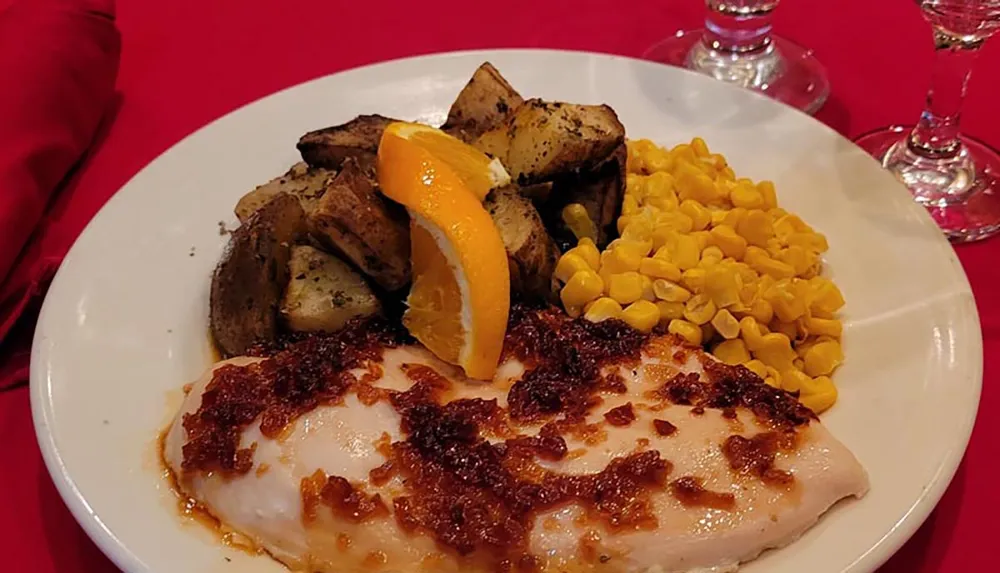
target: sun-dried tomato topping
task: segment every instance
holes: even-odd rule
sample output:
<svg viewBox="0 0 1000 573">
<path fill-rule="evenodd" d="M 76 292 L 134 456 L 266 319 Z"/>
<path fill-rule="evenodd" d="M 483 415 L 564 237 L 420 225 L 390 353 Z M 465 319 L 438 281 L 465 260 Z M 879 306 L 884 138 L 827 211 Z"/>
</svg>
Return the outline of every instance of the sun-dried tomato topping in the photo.
<svg viewBox="0 0 1000 573">
<path fill-rule="evenodd" d="M 300 488 L 303 510 L 303 520 L 308 524 L 316 519 L 321 504 L 330 508 L 336 517 L 357 523 L 370 518 L 385 517 L 389 515 L 388 509 L 379 494 L 369 495 L 349 482 L 345 478 L 337 476 L 328 476 L 321 470 L 317 470 L 314 474 L 301 480 Z"/>
<path fill-rule="evenodd" d="M 356 381 L 348 371 L 370 362 L 380 362 L 383 350 L 411 340 L 401 327 L 380 319 L 353 321 L 347 328 L 333 334 L 296 335 L 275 343 L 271 357 L 247 366 L 226 365 L 216 369 L 202 396 L 201 405 L 196 412 L 185 415 L 182 422 L 188 438 L 183 448 L 183 470 L 188 471 L 219 471 L 225 474 L 244 474 L 252 468 L 252 449 L 239 449 L 241 432 L 259 417 L 262 435 L 275 439 L 296 418 L 322 404 L 337 403 Z"/>
<path fill-rule="evenodd" d="M 653 422 L 654 429 L 659 436 L 668 436 L 672 435 L 677 431 L 677 427 L 669 421 L 660 419 L 654 419 Z"/>
<path fill-rule="evenodd" d="M 796 435 L 791 432 L 782 433 L 774 432 L 764 432 L 749 438 L 737 435 L 730 436 L 722 445 L 722 450 L 732 469 L 738 472 L 755 476 L 772 485 L 778 485 L 787 486 L 794 482 L 794 477 L 791 473 L 773 467 L 776 455 L 779 450 L 792 450 L 795 446 Z"/>
<path fill-rule="evenodd" d="M 672 495 L 687 507 L 705 507 L 729 511 L 735 507 L 735 498 L 733 494 L 708 491 L 703 486 L 703 479 L 687 476 L 672 481 L 669 485 Z"/>
<path fill-rule="evenodd" d="M 743 366 L 730 366 L 706 356 L 701 359 L 705 372 L 704 379 L 696 373 L 680 373 L 674 376 L 655 391 L 652 395 L 676 404 L 693 406 L 692 414 L 701 415 L 705 408 L 721 409 L 724 417 L 731 420 L 737 418 L 736 407 L 744 407 L 752 411 L 757 419 L 778 429 L 786 429 L 809 423 L 816 416 L 810 410 L 801 404 L 793 394 L 767 385 L 759 376 Z"/>
<path fill-rule="evenodd" d="M 493 556 L 495 564 L 520 565 L 529 554 L 528 538 L 536 513 L 575 501 L 584 506 L 611 530 L 650 529 L 657 525 L 649 499 L 650 493 L 663 488 L 672 466 L 655 451 L 646 451 L 613 460 L 605 469 L 595 474 L 567 475 L 547 470 L 536 463 L 535 458 L 560 459 L 566 455 L 566 446 L 555 423 L 546 424 L 536 437 L 521 437 L 490 444 L 480 436 L 481 408 L 455 402 L 439 405 L 431 398 L 417 404 L 412 398 L 393 401 L 403 418 L 403 427 L 408 436 L 405 441 L 394 443 L 392 460 L 407 485 L 406 494 L 392 499 L 396 520 L 403 530 L 428 534 L 440 544 L 464 555 L 475 552 Z"/>
<path fill-rule="evenodd" d="M 660 388 L 659 393 L 662 397 L 667 399 L 676 404 L 685 405 L 699 404 L 706 394 L 706 385 L 700 381 L 700 376 L 696 373 L 678 373 Z"/>
<path fill-rule="evenodd" d="M 633 422 L 636 418 L 632 403 L 630 402 L 612 409 L 605 413 L 604 416 L 608 423 L 614 426 L 627 426 Z"/>
<path fill-rule="evenodd" d="M 612 364 L 638 363 L 641 350 L 650 337 L 615 319 L 595 323 L 581 318 L 569 320 L 564 313 L 555 309 L 538 309 L 520 306 L 512 309 L 505 342 L 505 353 L 516 357 L 532 368 L 511 388 L 508 397 L 511 418 L 520 421 L 534 421 L 562 413 L 567 417 L 582 417 L 596 402 L 594 393 L 603 387 L 615 391 L 622 381 L 611 374 L 608 381 L 601 378 L 601 367 Z"/>
</svg>

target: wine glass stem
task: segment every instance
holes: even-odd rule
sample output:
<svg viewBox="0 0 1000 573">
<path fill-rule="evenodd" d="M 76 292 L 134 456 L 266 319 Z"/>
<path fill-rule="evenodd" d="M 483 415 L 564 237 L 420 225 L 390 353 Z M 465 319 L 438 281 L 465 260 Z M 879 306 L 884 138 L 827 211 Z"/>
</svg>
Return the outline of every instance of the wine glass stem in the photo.
<svg viewBox="0 0 1000 573">
<path fill-rule="evenodd" d="M 721 52 L 729 52 L 735 55 L 754 52 L 766 48 L 770 43 L 772 13 L 778 0 L 708 0 L 704 35 L 702 41 L 710 49 Z"/>
<path fill-rule="evenodd" d="M 933 66 L 931 85 L 926 98 L 926 106 L 908 140 L 908 147 L 917 155 L 932 159 L 942 159 L 956 156 L 960 152 L 959 127 L 960 115 L 970 73 L 981 43 L 968 43 L 939 30 L 935 30 L 935 60 Z"/>
</svg>

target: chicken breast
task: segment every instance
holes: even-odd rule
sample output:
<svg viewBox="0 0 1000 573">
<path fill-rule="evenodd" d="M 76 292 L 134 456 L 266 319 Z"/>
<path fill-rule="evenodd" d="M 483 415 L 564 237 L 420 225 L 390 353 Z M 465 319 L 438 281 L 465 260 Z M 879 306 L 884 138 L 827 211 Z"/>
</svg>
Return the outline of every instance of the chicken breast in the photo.
<svg viewBox="0 0 1000 573">
<path fill-rule="evenodd" d="M 314 335 L 259 354 L 220 362 L 193 385 L 164 442 L 164 460 L 182 491 L 225 525 L 293 570 L 324 573 L 356 571 L 464 571 L 641 572 L 732 571 L 761 552 L 794 541 L 839 499 L 866 493 L 868 478 L 857 460 L 793 396 L 770 387 L 745 368 L 727 366 L 671 336 L 645 336 L 614 320 L 592 325 L 549 310 L 513 309 L 503 362 L 491 384 L 470 381 L 392 328 L 376 321 L 359 322 L 334 335 Z"/>
</svg>

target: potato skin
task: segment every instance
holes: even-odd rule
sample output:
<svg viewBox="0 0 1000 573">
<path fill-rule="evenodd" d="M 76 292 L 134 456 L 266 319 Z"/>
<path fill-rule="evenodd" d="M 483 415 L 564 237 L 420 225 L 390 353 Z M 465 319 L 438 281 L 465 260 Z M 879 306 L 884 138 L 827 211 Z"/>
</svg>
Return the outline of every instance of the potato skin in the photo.
<svg viewBox="0 0 1000 573">
<path fill-rule="evenodd" d="M 373 170 L 378 146 L 383 132 L 388 125 L 398 120 L 375 114 L 370 115 L 360 115 L 346 123 L 309 132 L 300 138 L 297 147 L 304 161 L 310 166 L 338 170 L 347 158 L 352 158 L 366 170 Z"/>
<path fill-rule="evenodd" d="M 370 316 L 381 312 L 381 305 L 375 294 L 363 278 L 346 263 L 334 256 L 311 246 L 300 245 L 292 247 L 288 267 L 289 281 L 285 289 L 280 311 L 285 323 L 290 330 L 301 332 L 333 332 L 340 329 L 351 319 L 363 316 Z"/>
<path fill-rule="evenodd" d="M 284 174 L 271 180 L 267 183 L 259 186 L 242 197 L 237 204 L 234 210 L 241 223 L 246 222 L 253 213 L 280 193 L 287 193 L 298 198 L 305 212 L 310 213 L 325 192 L 327 186 L 336 175 L 336 171 L 320 168 L 311 168 L 304 162 L 299 162 L 294 165 Z"/>
<path fill-rule="evenodd" d="M 468 143 L 472 142 L 482 134 L 504 123 L 508 118 L 525 101 L 490 62 L 484 62 L 474 73 L 472 77 L 456 98 L 449 111 L 447 120 L 441 129 Z"/>
<path fill-rule="evenodd" d="M 484 205 L 498 229 L 508 254 L 512 293 L 527 298 L 551 300 L 553 295 L 552 275 L 560 252 L 547 231 L 539 214 L 529 199 L 523 196 L 517 188 L 513 186 L 492 191 L 486 198 Z"/>
<path fill-rule="evenodd" d="M 232 233 L 227 248 L 213 275 L 210 296 L 210 327 L 213 339 L 223 357 L 241 356 L 253 343 L 274 341 L 278 330 L 278 310 L 283 288 L 287 282 L 287 267 L 291 246 L 305 230 L 305 217 L 298 199 L 286 193 L 280 193 L 251 215 L 248 220 Z"/>
<path fill-rule="evenodd" d="M 410 282 L 410 254 L 408 217 L 403 209 L 378 193 L 372 176 L 363 170 L 355 160 L 349 159 L 342 164 L 342 169 L 308 217 L 311 235 L 328 250 L 341 254 L 385 290 L 390 292 L 397 291 Z"/>
<path fill-rule="evenodd" d="M 502 125 L 480 136 L 474 145 L 481 150 L 501 160 L 513 180 L 522 185 L 548 180 L 557 176 L 592 168 L 605 160 L 625 139 L 625 130 L 614 111 L 606 105 L 580 105 L 529 99 Z"/>
</svg>

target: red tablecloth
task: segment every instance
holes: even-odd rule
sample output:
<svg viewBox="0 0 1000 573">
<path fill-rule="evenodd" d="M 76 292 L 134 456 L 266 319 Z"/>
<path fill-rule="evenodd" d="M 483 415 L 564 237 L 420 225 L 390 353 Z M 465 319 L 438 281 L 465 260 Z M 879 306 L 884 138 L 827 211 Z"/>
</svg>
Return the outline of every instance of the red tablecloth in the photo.
<svg viewBox="0 0 1000 573">
<path fill-rule="evenodd" d="M 346 2 L 325 0 L 271 1 L 119 0 L 119 22 L 124 42 L 118 86 L 121 95 L 112 124 L 53 208 L 59 220 L 40 240 L 56 247 L 69 245 L 102 204 L 137 171 L 177 141 L 214 118 L 276 90 L 322 75 L 381 60 L 429 52 L 491 47 L 545 47 L 588 50 L 637 56 L 649 45 L 680 28 L 698 26 L 702 12 L 700 0 L 510 0 L 496 5 L 452 0 Z M 834 94 L 818 117 L 849 137 L 890 122 L 913 122 L 920 111 L 928 82 L 931 36 L 911 0 L 785 0 L 777 12 L 776 29 L 782 35 L 813 48 L 829 70 Z M 0 571 L 45 573 L 104 573 L 116 571 L 72 521 L 43 466 L 31 425 L 27 388 L 0 393 Z M 990 441 L 1000 433 L 1000 420 L 981 414 L 967 456 L 939 507 L 917 534 L 883 569 L 883 573 L 991 571 L 996 513 L 1000 503 L 1000 489 L 993 485 L 1000 466 Z M 998 361 L 1000 352 L 1000 239 L 957 249 L 973 285 L 982 318 L 987 360 L 981 412 L 1000 407 Z M 970 85 L 964 124 L 966 131 L 1000 147 L 1000 111 L 990 105 L 1000 88 L 1000 40 L 986 46 Z M 30 323 L 18 336 L 30 337 Z"/>
</svg>

